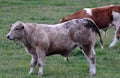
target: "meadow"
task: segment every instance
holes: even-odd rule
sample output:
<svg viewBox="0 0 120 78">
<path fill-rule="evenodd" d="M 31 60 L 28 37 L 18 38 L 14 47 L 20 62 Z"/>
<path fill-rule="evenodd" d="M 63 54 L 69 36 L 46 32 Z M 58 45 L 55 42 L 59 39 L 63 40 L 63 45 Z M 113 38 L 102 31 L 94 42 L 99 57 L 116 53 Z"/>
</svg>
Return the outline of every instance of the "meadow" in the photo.
<svg viewBox="0 0 120 78">
<path fill-rule="evenodd" d="M 89 68 L 87 60 L 83 54 L 82 54 L 81 50 L 77 48 L 72 52 L 70 57 L 69 58 L 69 63 L 65 61 L 63 57 L 58 55 L 56 55 L 50 56 L 46 58 L 46 62 L 44 68 L 44 75 L 41 77 L 37 77 L 38 67 L 36 67 L 35 72 L 32 76 L 27 73 L 29 72 L 31 56 L 25 52 L 24 47 L 22 44 L 17 44 L 14 42 L 6 39 L 6 34 L 8 33 L 9 29 L 9 25 L 15 22 L 16 21 L 30 22 L 39 23 L 53 24 L 58 23 L 61 18 L 71 14 L 86 7 L 90 7 L 90 8 L 114 4 L 120 4 L 120 0 L 0 0 L 0 78 L 89 78 L 89 74 L 88 69 Z M 96 66 L 97 72 L 95 76 L 92 78 L 120 78 L 120 41 L 115 47 L 111 48 L 107 48 L 111 42 L 114 34 L 113 27 L 108 30 L 106 38 L 102 35 L 104 42 L 104 49 L 100 48 L 99 40 L 97 37 L 96 46 L 95 44 L 96 58 Z M 101 34 L 103 34 L 102 32 L 101 30 Z"/>
</svg>

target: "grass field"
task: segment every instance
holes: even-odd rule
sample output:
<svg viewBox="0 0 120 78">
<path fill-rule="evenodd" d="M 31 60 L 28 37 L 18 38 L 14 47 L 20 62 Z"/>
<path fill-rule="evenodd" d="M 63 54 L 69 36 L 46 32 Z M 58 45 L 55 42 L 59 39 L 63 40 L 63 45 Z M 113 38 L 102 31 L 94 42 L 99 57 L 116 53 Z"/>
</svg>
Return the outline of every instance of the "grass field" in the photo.
<svg viewBox="0 0 120 78">
<path fill-rule="evenodd" d="M 41 23 L 54 24 L 59 22 L 60 18 L 64 17 L 73 13 L 85 7 L 95 7 L 113 4 L 120 4 L 120 0 L 0 0 L 0 49 L 0 78 L 89 78 L 88 65 L 88 63 L 86 59 L 79 49 L 74 50 L 69 58 L 70 62 L 68 64 L 61 56 L 57 55 L 47 57 L 46 62 L 44 68 L 44 76 L 42 77 L 38 77 L 37 75 L 38 67 L 36 67 L 35 72 L 35 74 L 31 75 L 28 74 L 30 65 L 31 56 L 26 53 L 23 46 L 21 44 L 17 45 L 13 42 L 6 39 L 6 33 L 7 35 L 9 29 L 9 25 L 19 20 L 26 22 L 34 22 Z M 107 48 L 112 40 L 114 32 L 112 27 L 107 33 L 107 37 L 103 37 L 104 41 L 104 47 L 103 51 L 100 47 L 98 39 L 97 40 L 96 44 L 95 49 L 97 56 L 97 62 L 96 66 L 97 70 L 96 76 L 92 77 L 95 78 L 120 78 L 120 43 L 118 43 L 115 47 L 111 48 Z"/>
</svg>

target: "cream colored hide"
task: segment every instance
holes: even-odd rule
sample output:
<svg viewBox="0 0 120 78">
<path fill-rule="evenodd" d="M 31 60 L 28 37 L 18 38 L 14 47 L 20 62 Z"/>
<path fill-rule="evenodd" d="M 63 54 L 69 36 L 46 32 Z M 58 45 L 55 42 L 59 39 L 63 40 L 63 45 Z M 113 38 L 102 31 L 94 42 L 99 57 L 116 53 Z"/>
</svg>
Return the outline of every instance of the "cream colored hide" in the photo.
<svg viewBox="0 0 120 78">
<path fill-rule="evenodd" d="M 96 55 L 94 50 L 94 46 L 96 41 L 96 34 L 97 32 L 100 38 L 101 43 L 102 45 L 102 41 L 100 33 L 96 25 L 92 20 L 87 18 L 82 18 L 84 19 L 74 19 L 66 22 L 53 25 L 42 24 L 32 23 L 25 23 L 18 21 L 11 25 L 11 29 L 9 33 L 7 34 L 7 38 L 11 40 L 16 40 L 22 42 L 25 46 L 27 52 L 31 54 L 32 58 L 31 61 L 31 65 L 30 72 L 28 73 L 32 74 L 34 71 L 34 69 L 37 63 L 39 67 L 38 75 L 43 75 L 43 68 L 46 56 L 52 55 L 55 54 L 59 54 L 65 57 L 68 57 L 72 50 L 76 47 L 80 47 L 82 50 L 85 56 L 86 56 L 89 63 L 89 67 L 90 76 L 92 76 L 96 74 Z"/>
</svg>

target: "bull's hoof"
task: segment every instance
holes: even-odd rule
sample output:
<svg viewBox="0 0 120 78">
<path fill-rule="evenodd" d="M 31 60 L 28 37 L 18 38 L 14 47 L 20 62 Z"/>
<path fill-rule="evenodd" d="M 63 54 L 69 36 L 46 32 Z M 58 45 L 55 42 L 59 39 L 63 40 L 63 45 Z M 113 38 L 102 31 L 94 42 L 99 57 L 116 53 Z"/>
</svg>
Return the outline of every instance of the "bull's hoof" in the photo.
<svg viewBox="0 0 120 78">
<path fill-rule="evenodd" d="M 109 45 L 109 48 L 111 48 L 115 45 Z"/>
<path fill-rule="evenodd" d="M 89 70 L 90 76 L 90 78 L 91 78 L 96 75 L 96 70 L 91 70 L 90 72 Z"/>
<path fill-rule="evenodd" d="M 29 72 L 30 75 L 34 73 L 34 69 L 32 67 Z"/>
<path fill-rule="evenodd" d="M 90 72 L 90 78 L 91 78 L 97 74 L 94 72 Z"/>
<path fill-rule="evenodd" d="M 43 76 L 43 74 L 44 73 L 40 72 L 39 71 L 38 76 Z"/>
<path fill-rule="evenodd" d="M 31 75 L 35 72 L 31 72 L 30 70 L 29 74 Z"/>
<path fill-rule="evenodd" d="M 101 49 L 104 49 L 103 45 L 102 47 L 101 45 Z"/>
</svg>

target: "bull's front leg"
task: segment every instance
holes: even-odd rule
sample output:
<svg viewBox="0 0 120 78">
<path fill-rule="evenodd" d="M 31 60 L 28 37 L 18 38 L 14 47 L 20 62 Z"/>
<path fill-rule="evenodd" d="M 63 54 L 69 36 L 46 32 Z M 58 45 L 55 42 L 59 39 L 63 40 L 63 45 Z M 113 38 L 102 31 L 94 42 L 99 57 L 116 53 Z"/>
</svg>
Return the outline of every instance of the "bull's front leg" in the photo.
<svg viewBox="0 0 120 78">
<path fill-rule="evenodd" d="M 46 57 L 45 52 L 45 51 L 38 47 L 37 46 L 36 51 L 38 58 L 38 65 L 39 67 L 38 76 L 42 76 L 43 74 L 43 67 L 45 60 L 45 55 Z"/>
<path fill-rule="evenodd" d="M 31 62 L 30 66 L 31 65 L 30 69 L 29 74 L 33 74 L 35 66 L 36 66 L 37 62 L 37 57 L 36 50 L 33 48 L 29 46 L 28 46 L 25 48 L 26 52 L 30 53 L 32 57 Z"/>
<path fill-rule="evenodd" d="M 36 66 L 37 62 L 37 55 L 36 54 L 32 54 L 31 64 L 31 68 L 30 69 L 29 74 L 33 74 L 35 66 Z"/>
</svg>

